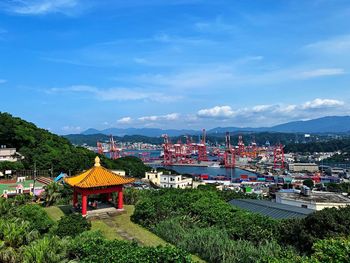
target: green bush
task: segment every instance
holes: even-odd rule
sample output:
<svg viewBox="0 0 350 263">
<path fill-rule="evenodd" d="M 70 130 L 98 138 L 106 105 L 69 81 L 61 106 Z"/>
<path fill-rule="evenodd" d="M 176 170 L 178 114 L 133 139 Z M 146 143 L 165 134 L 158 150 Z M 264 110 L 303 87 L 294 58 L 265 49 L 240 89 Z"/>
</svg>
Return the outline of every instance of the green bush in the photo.
<svg viewBox="0 0 350 263">
<path fill-rule="evenodd" d="M 350 262 L 350 238 L 333 238 L 331 239 L 319 240 L 314 244 L 313 248 L 314 252 L 311 258 L 311 262 L 323 263 L 342 262 Z"/>
<path fill-rule="evenodd" d="M 97 233 L 85 232 L 75 238 L 70 249 L 70 254 L 83 263 L 93 263 L 97 262 L 114 263 L 139 263 L 137 262 L 154 263 L 179 262 L 183 263 L 192 262 L 190 256 L 190 255 L 179 249 L 170 246 L 146 247 L 141 247 L 134 243 L 116 240 L 110 241 L 103 238 Z"/>
<path fill-rule="evenodd" d="M 90 222 L 87 221 L 85 217 L 83 217 L 79 214 L 70 214 L 62 217 L 58 222 L 57 229 L 56 227 L 55 233 L 57 236 L 62 237 L 69 236 L 74 237 L 79 234 L 85 231 L 90 230 L 91 226 Z"/>
<path fill-rule="evenodd" d="M 215 227 L 188 227 L 188 218 L 177 217 L 163 221 L 153 227 L 153 231 L 167 241 L 172 243 L 181 248 L 195 254 L 200 255 L 201 258 L 209 262 L 253 262 L 273 262 L 270 260 L 280 259 L 281 261 L 274 261 L 277 262 L 282 262 L 282 257 L 283 258 L 289 258 L 295 260 L 290 262 L 297 262 L 298 256 L 292 249 L 281 247 L 277 242 L 273 240 L 261 242 L 258 244 L 245 240 L 232 240 L 229 233 L 226 229 Z"/>
<path fill-rule="evenodd" d="M 286 220 L 281 223 L 276 233 L 281 243 L 295 246 L 297 248 L 302 252 L 310 254 L 312 251 L 312 247 L 314 243 L 321 239 L 343 236 L 350 236 L 350 207 L 348 206 L 343 208 L 327 208 L 313 213 L 302 219 Z"/>
<path fill-rule="evenodd" d="M 69 240 L 65 239 L 61 239 L 57 237 L 49 237 L 47 236 L 43 238 L 35 241 L 31 243 L 27 246 L 23 248 L 21 258 L 22 256 L 21 262 L 26 263 L 52 263 L 63 262 L 68 256 L 67 250 L 70 245 Z"/>
<path fill-rule="evenodd" d="M 41 206 L 32 204 L 26 204 L 28 205 L 23 205 L 16 208 L 13 212 L 13 216 L 20 218 L 24 220 L 27 220 L 30 224 L 31 229 L 39 231 L 41 233 L 47 233 L 49 230 L 54 224 L 53 220 L 48 216 L 46 212 Z"/>
</svg>

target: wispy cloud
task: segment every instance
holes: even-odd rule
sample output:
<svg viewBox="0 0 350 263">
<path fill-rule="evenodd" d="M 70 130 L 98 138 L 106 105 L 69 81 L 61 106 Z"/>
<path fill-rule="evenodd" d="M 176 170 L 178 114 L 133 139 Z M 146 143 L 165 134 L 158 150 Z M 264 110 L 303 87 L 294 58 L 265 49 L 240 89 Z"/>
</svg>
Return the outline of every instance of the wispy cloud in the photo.
<svg viewBox="0 0 350 263">
<path fill-rule="evenodd" d="M 79 126 L 73 126 L 68 125 L 64 126 L 60 129 L 66 133 L 75 133 L 83 131 L 81 130 L 83 129 Z"/>
<path fill-rule="evenodd" d="M 59 13 L 68 14 L 70 10 L 78 6 L 80 0 L 15 0 L 9 2 L 5 4 L 6 9 L 10 12 L 23 15 L 43 15 L 51 13 Z"/>
<path fill-rule="evenodd" d="M 234 24 L 224 22 L 222 16 L 217 16 L 214 20 L 206 21 L 201 21 L 197 22 L 194 24 L 194 28 L 198 31 L 204 33 L 216 33 L 214 34 L 221 33 L 232 33 L 238 29 Z"/>
<path fill-rule="evenodd" d="M 6 83 L 7 81 L 8 80 L 2 79 L 0 79 L 0 84 Z"/>
<path fill-rule="evenodd" d="M 311 52 L 323 53 L 340 54 L 344 54 L 344 52 L 349 52 L 350 50 L 350 35 L 340 35 L 342 36 L 338 36 L 324 40 L 319 41 L 312 43 L 309 44 L 304 47 L 307 50 Z"/>
<path fill-rule="evenodd" d="M 152 101 L 164 103 L 168 102 L 177 101 L 178 97 L 166 95 L 160 92 L 148 92 L 142 89 L 138 88 L 125 88 L 121 87 L 109 88 L 98 88 L 93 86 L 83 85 L 73 85 L 73 86 L 61 88 L 52 88 L 45 91 L 49 94 L 53 94 L 62 93 L 60 94 L 68 93 L 72 93 L 89 94 L 94 95 L 93 97 L 103 101 L 135 101 L 139 100 Z"/>
<path fill-rule="evenodd" d="M 300 73 L 297 77 L 305 79 L 321 77 L 328 76 L 342 75 L 345 74 L 345 70 L 341 68 L 323 68 L 321 69 L 317 69 L 308 71 L 304 71 Z"/>
</svg>

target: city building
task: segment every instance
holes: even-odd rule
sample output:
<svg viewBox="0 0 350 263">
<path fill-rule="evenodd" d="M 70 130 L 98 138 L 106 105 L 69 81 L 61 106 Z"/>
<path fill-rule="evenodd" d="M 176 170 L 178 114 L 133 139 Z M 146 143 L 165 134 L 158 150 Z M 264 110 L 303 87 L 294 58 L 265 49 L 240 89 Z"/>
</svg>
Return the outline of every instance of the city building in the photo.
<svg viewBox="0 0 350 263">
<path fill-rule="evenodd" d="M 313 173 L 319 171 L 319 168 L 317 164 L 313 163 L 290 163 L 289 166 L 289 171 L 292 172 L 308 172 Z"/>
<path fill-rule="evenodd" d="M 0 149 L 0 163 L 1 161 L 5 161 L 16 162 L 18 160 L 16 150 L 16 148 L 7 148 L 3 146 Z"/>
<path fill-rule="evenodd" d="M 341 177 L 346 177 L 347 174 L 346 169 L 341 168 L 337 167 L 329 167 L 326 171 L 326 173 L 332 176 Z"/>
<path fill-rule="evenodd" d="M 350 199 L 347 197 L 340 194 L 328 192 L 318 192 L 310 191 L 306 194 L 299 191 L 294 191 L 292 192 L 278 192 L 274 195 L 276 195 L 276 203 L 278 203 L 315 210 L 321 210 L 325 208 L 338 207 L 342 207 L 350 205 Z"/>
<path fill-rule="evenodd" d="M 156 185 L 159 186 L 160 186 L 160 178 L 163 173 L 164 172 L 158 172 L 155 170 L 150 171 L 152 172 L 146 172 L 145 175 L 144 179 L 151 182 Z"/>
<path fill-rule="evenodd" d="M 118 175 L 122 176 L 126 176 L 126 172 L 123 170 L 111 170 L 112 172 Z"/>
<path fill-rule="evenodd" d="M 172 175 L 162 174 L 160 177 L 160 186 L 163 188 L 180 188 L 182 189 L 187 188 L 191 188 L 192 186 L 192 178 L 188 178 L 184 177 L 181 175 Z"/>
<path fill-rule="evenodd" d="M 183 175 L 167 174 L 163 174 L 163 172 L 158 172 L 154 170 L 150 172 L 146 172 L 145 175 L 144 180 L 147 180 L 158 186 L 162 188 L 180 188 L 182 189 L 187 188 L 191 188 L 193 182 L 192 178 L 188 178 L 181 176 Z"/>
</svg>

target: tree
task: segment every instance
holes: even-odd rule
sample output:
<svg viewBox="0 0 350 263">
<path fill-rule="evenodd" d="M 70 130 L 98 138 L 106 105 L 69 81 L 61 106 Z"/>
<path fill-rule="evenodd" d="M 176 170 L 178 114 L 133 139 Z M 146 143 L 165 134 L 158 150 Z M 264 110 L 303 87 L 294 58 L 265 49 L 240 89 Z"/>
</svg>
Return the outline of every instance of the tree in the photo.
<svg viewBox="0 0 350 263">
<path fill-rule="evenodd" d="M 314 187 L 314 183 L 312 179 L 306 179 L 303 181 L 303 185 L 308 186 L 306 187 L 313 188 Z"/>
<path fill-rule="evenodd" d="M 56 202 L 61 196 L 61 191 L 63 188 L 61 184 L 56 182 L 53 182 L 45 186 L 44 187 L 45 193 L 44 191 L 43 198 L 44 198 L 46 207 L 50 206 Z"/>
</svg>

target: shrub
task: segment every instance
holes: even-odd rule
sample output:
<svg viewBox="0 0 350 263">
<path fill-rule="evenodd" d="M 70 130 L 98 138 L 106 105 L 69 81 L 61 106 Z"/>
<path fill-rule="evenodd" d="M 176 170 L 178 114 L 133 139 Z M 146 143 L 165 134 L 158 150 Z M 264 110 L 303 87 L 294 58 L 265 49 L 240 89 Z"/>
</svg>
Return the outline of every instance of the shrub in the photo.
<svg viewBox="0 0 350 263">
<path fill-rule="evenodd" d="M 141 247 L 136 244 L 138 243 L 133 243 L 115 240 L 111 241 L 104 239 L 97 233 L 85 232 L 75 238 L 70 249 L 71 255 L 83 263 L 103 262 L 108 263 L 108 262 L 119 263 L 134 263 L 138 262 L 153 263 L 179 262 L 183 263 L 192 262 L 190 256 L 190 255 L 179 249 L 169 246 L 147 247 Z"/>
<path fill-rule="evenodd" d="M 315 243 L 313 247 L 314 253 L 311 258 L 311 262 L 319 263 L 344 262 L 350 262 L 350 239 L 348 238 L 336 238 L 334 239 L 330 239 L 320 240 Z"/>
<path fill-rule="evenodd" d="M 23 248 L 22 257 L 21 262 L 26 263 L 33 263 L 31 262 L 40 263 L 52 263 L 61 262 L 68 257 L 67 250 L 69 246 L 69 240 L 65 239 L 61 239 L 57 237 L 49 237 L 47 236 L 43 238 L 33 242 L 29 245 Z"/>
<path fill-rule="evenodd" d="M 348 206 L 343 208 L 327 208 L 313 213 L 302 219 L 286 220 L 282 222 L 279 226 L 277 234 L 279 237 L 279 241 L 283 244 L 289 244 L 294 246 L 302 252 L 310 254 L 312 251 L 313 244 L 319 240 L 329 238 L 340 236 L 346 236 L 350 235 L 350 207 Z"/>
<path fill-rule="evenodd" d="M 54 225 L 54 221 L 48 216 L 46 212 L 41 206 L 32 204 L 26 204 L 28 205 L 23 205 L 15 208 L 13 212 L 13 216 L 20 218 L 29 222 L 30 224 L 30 228 L 38 231 L 41 233 L 47 233 L 52 226 Z"/>
<path fill-rule="evenodd" d="M 83 217 L 79 214 L 70 214 L 62 217 L 58 222 L 57 228 L 55 231 L 56 235 L 60 236 L 58 237 L 62 237 L 69 236 L 74 237 L 79 234 L 85 231 L 90 230 L 91 226 L 90 222 L 89 222 Z"/>
</svg>

